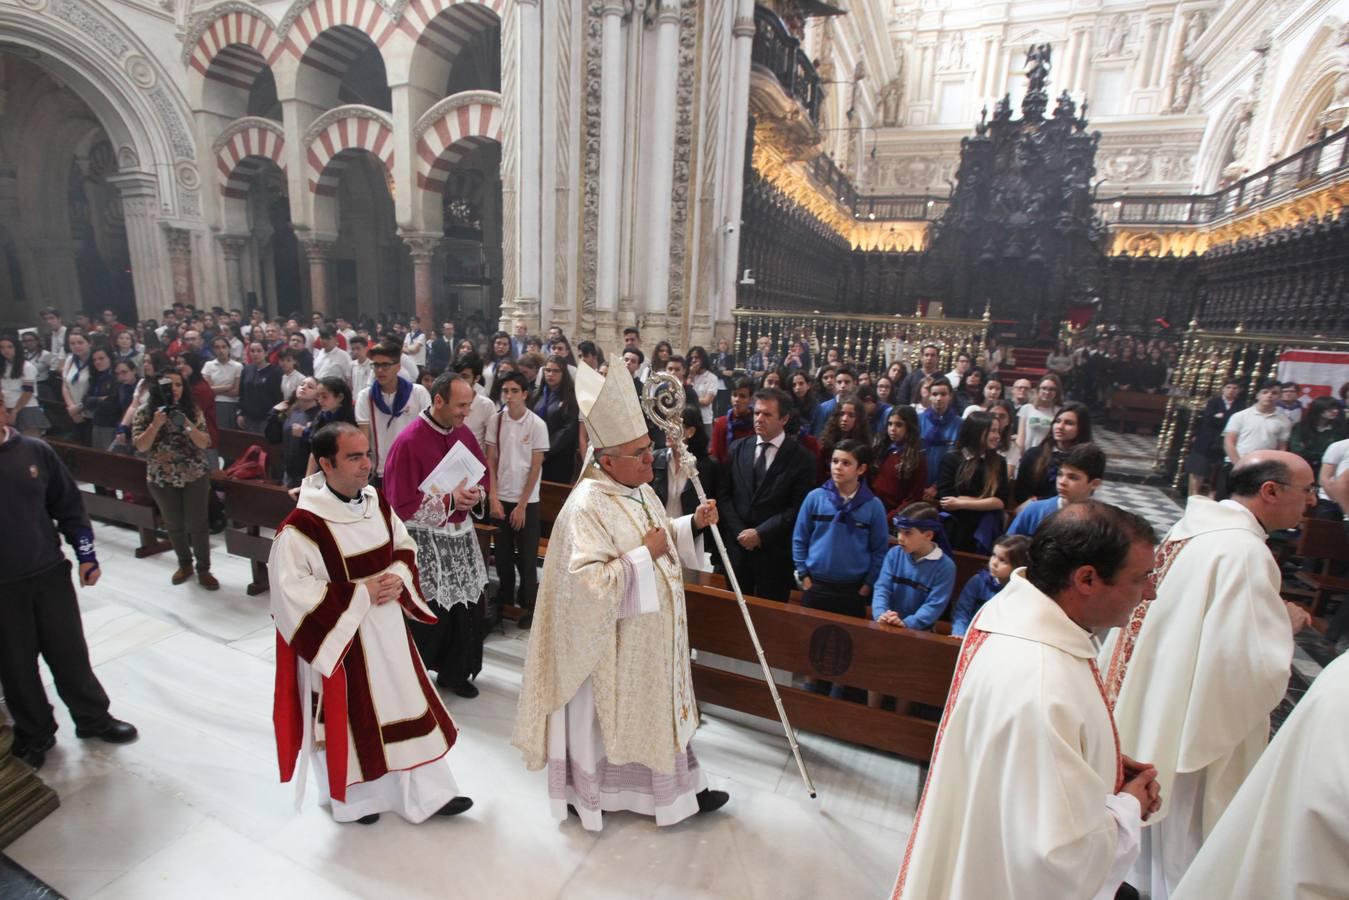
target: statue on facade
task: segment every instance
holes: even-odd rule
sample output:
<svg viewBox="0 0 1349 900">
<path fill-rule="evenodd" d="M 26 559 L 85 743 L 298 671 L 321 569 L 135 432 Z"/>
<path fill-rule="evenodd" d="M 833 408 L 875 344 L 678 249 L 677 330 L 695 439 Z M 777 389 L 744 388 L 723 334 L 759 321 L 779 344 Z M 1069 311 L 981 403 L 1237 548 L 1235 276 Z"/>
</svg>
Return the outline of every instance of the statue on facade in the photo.
<svg viewBox="0 0 1349 900">
<path fill-rule="evenodd" d="M 897 76 L 882 88 L 879 98 L 882 124 L 886 126 L 896 126 L 901 124 L 901 106 L 903 94 L 902 69 L 901 74 Z"/>
<path fill-rule="evenodd" d="M 1197 83 L 1199 78 L 1199 69 L 1196 63 L 1182 60 L 1183 64 L 1174 77 L 1173 96 L 1169 111 L 1178 114 L 1191 113 L 1197 111 L 1198 101 Z"/>
<path fill-rule="evenodd" d="M 1110 56 L 1118 56 L 1123 55 L 1130 33 L 1129 15 L 1122 13 L 1115 16 L 1111 23 L 1107 41 L 1105 55 Z"/>
</svg>

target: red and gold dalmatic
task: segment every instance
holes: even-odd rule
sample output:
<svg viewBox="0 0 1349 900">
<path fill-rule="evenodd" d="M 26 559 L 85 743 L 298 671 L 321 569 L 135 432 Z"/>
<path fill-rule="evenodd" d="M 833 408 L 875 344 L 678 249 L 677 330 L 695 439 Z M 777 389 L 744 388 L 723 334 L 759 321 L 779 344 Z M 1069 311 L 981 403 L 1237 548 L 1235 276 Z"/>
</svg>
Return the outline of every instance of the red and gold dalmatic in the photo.
<svg viewBox="0 0 1349 900">
<path fill-rule="evenodd" d="M 272 611 L 277 631 L 274 721 L 282 782 L 291 780 L 305 745 L 306 723 L 311 730 L 315 751 L 324 752 L 331 798 L 344 802 L 349 787 L 433 762 L 444 756 L 456 740 L 456 728 L 428 677 L 404 620 L 436 621 L 420 591 L 415 556 L 415 544 L 383 498 L 370 487 L 354 502 L 346 502 L 327 489 L 320 474 L 305 480 L 298 505 L 278 529 L 270 558 Z M 365 582 L 384 573 L 396 573 L 405 584 L 397 602 L 375 605 Z"/>
</svg>

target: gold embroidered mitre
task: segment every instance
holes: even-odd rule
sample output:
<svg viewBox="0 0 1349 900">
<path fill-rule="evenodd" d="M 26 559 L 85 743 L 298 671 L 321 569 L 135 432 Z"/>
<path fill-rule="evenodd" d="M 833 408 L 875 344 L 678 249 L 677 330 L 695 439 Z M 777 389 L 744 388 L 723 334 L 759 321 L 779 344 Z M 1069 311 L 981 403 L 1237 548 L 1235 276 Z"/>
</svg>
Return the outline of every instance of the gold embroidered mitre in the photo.
<svg viewBox="0 0 1349 900">
<path fill-rule="evenodd" d="M 645 436 L 648 432 L 645 417 L 638 396 L 626 367 L 621 364 L 611 367 L 606 378 L 582 361 L 578 363 L 575 381 L 575 391 L 581 417 L 585 424 L 592 447 L 599 449 L 613 448 Z"/>
</svg>

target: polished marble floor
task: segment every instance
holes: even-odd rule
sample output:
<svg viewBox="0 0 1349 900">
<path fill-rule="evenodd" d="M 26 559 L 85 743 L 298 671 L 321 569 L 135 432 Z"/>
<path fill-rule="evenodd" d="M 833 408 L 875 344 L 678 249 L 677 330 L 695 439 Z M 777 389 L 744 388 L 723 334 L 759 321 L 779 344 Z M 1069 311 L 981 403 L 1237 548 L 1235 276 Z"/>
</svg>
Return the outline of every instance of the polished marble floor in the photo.
<svg viewBox="0 0 1349 900">
<path fill-rule="evenodd" d="M 130 531 L 98 526 L 103 581 L 80 593 L 91 654 L 117 714 L 140 727 L 141 739 L 122 747 L 80 741 L 53 691 L 61 731 L 41 775 L 60 794 L 61 808 L 5 850 L 12 859 L 68 897 L 130 900 L 293 897 L 318 898 L 791 898 L 883 896 L 892 885 L 917 800 L 919 767 L 891 756 L 803 734 L 801 742 L 820 796 L 809 800 L 777 724 L 713 709 L 694 740 L 713 787 L 729 790 L 732 802 L 721 812 L 662 830 L 640 816 L 610 815 L 598 837 L 548 817 L 544 774 L 527 772 L 509 741 L 526 642 L 513 630 L 489 640 L 478 699 L 446 698 L 462 734 L 450 757 L 460 788 L 477 800 L 463 817 L 411 826 L 390 815 L 374 826 L 338 825 L 318 806 L 311 786 L 301 811 L 294 810 L 292 787 L 278 783 L 270 717 L 274 644 L 265 597 L 246 597 L 247 566 L 215 540 L 218 593 L 170 585 L 172 554 L 136 561 Z"/>
</svg>

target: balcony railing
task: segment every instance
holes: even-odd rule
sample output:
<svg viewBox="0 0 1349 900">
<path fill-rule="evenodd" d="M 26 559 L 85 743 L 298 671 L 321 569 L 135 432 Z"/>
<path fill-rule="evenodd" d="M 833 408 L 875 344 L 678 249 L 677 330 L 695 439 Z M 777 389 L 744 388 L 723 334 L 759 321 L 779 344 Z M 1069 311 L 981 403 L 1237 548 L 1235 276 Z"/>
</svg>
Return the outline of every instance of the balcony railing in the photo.
<svg viewBox="0 0 1349 900">
<path fill-rule="evenodd" d="M 1250 208 L 1283 198 L 1349 171 L 1349 129 L 1344 129 L 1304 148 L 1285 158 L 1212 194 L 1204 195 L 1127 195 L 1096 200 L 1096 211 L 1108 224 L 1167 225 L 1204 225 L 1238 214 Z"/>
<path fill-rule="evenodd" d="M 814 65 L 800 46 L 800 41 L 793 37 L 775 13 L 761 6 L 755 6 L 755 34 L 752 46 L 752 62 L 765 68 L 775 76 L 785 92 L 798 101 L 806 111 L 812 123 L 818 124 L 819 108 L 823 95 L 823 86 Z"/>
<path fill-rule="evenodd" d="M 832 191 L 839 203 L 849 210 L 855 212 L 859 198 L 847 175 L 841 170 L 827 154 L 821 153 L 812 158 L 809 164 L 812 177 L 821 185 Z"/>
</svg>

